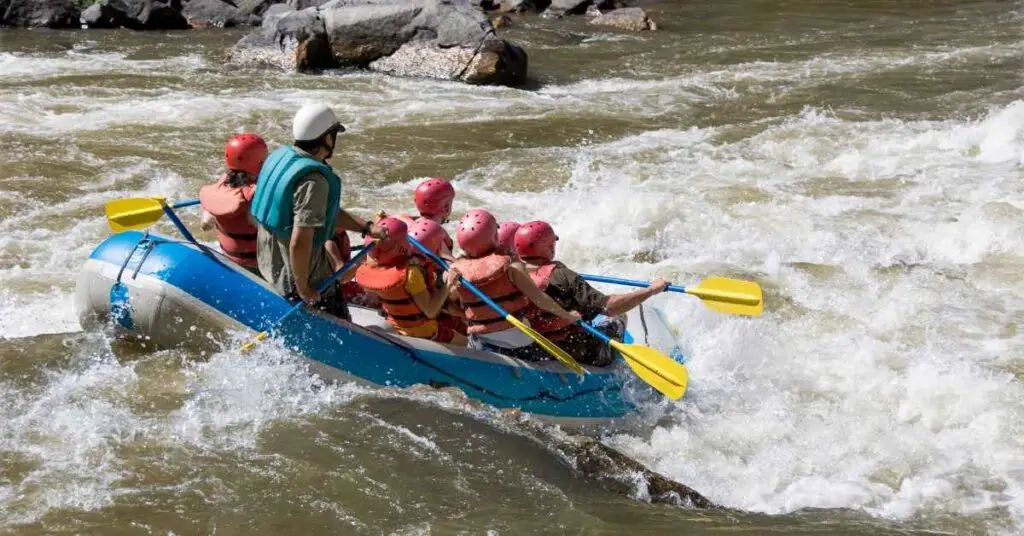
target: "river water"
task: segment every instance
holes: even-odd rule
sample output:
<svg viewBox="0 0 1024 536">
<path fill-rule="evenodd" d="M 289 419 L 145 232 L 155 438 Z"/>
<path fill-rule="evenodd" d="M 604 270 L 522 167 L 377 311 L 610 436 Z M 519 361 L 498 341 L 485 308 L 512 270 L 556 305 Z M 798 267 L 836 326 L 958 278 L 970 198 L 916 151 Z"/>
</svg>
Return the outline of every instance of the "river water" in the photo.
<svg viewBox="0 0 1024 536">
<path fill-rule="evenodd" d="M 302 76 L 225 65 L 223 52 L 241 32 L 136 33 L 0 30 L 0 512 L 0 533 L 327 534 L 717 533 L 722 532 L 1014 534 L 1024 530 L 1024 11 L 1021 2 L 731 1 L 650 5 L 661 31 L 643 34 L 612 33 L 574 20 L 519 19 L 504 35 L 528 49 L 534 84 L 526 90 L 462 85 L 349 72 Z M 438 174 L 456 180 L 456 214 L 481 205 L 508 219 L 548 219 L 560 233 L 560 258 L 583 271 L 646 279 L 662 275 L 687 284 L 713 274 L 755 279 L 766 289 L 767 311 L 759 320 L 718 315 L 686 295 L 657 296 L 690 359 L 691 387 L 684 400 L 644 409 L 663 423 L 649 431 L 606 436 L 601 440 L 734 511 L 703 513 L 606 491 L 592 479 L 573 473 L 546 443 L 500 413 L 440 390 L 374 391 L 351 385 L 324 385 L 291 354 L 268 344 L 247 358 L 235 352 L 148 351 L 78 327 L 72 298 L 77 270 L 108 231 L 101 212 L 104 201 L 146 193 L 186 200 L 219 173 L 223 140 L 244 128 L 285 143 L 293 111 L 309 99 L 330 102 L 349 128 L 334 164 L 345 176 L 345 204 L 359 212 L 408 210 L 417 179 Z"/>
</svg>

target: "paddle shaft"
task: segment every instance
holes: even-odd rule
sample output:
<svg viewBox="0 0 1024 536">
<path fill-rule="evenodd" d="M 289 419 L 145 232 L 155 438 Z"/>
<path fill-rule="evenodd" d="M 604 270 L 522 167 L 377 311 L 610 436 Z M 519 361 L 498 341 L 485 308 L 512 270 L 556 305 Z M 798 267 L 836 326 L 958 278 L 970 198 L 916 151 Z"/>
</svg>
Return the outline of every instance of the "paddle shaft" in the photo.
<svg viewBox="0 0 1024 536">
<path fill-rule="evenodd" d="M 636 287 L 646 288 L 650 286 L 649 282 L 635 280 L 631 280 L 613 277 L 590 274 L 580 274 L 583 279 L 590 281 L 610 283 Z M 678 285 L 669 285 L 665 290 L 682 293 L 687 293 L 686 287 Z"/>
<path fill-rule="evenodd" d="M 164 212 L 176 227 L 181 234 L 190 242 L 197 243 L 196 240 L 183 223 L 176 215 L 172 207 L 161 201 L 161 206 Z M 184 205 L 188 207 L 192 205 Z"/>
<path fill-rule="evenodd" d="M 193 200 L 188 200 L 175 203 L 170 207 L 176 209 L 180 208 L 184 208 L 200 204 L 200 199 L 191 199 Z"/>
<path fill-rule="evenodd" d="M 347 262 L 337 271 L 333 273 L 327 278 L 322 281 L 317 288 L 318 293 L 324 293 L 338 278 L 342 276 L 356 264 L 360 262 L 372 248 L 373 244 L 367 246 L 358 254 Z M 301 300 L 272 325 L 272 327 L 282 324 L 289 317 L 304 306 L 305 302 Z"/>
</svg>

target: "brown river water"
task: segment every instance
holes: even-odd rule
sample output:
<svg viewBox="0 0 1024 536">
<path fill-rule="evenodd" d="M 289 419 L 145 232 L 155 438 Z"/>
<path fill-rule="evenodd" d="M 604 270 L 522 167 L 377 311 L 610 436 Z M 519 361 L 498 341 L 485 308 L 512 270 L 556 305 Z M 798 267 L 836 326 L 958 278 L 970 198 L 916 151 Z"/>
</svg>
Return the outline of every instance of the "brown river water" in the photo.
<svg viewBox="0 0 1024 536">
<path fill-rule="evenodd" d="M 714 534 L 724 532 L 820 534 L 1020 534 L 1024 527 L 1024 3 L 1007 1 L 740 1 L 655 3 L 648 8 L 660 31 L 630 35 L 589 26 L 583 17 L 558 21 L 523 16 L 503 35 L 527 48 L 533 81 L 528 89 L 481 87 L 351 72 L 304 76 L 225 65 L 224 52 L 242 31 L 164 33 L 0 31 L 0 534 Z M 766 289 L 767 313 L 756 319 L 718 315 L 682 294 L 656 297 L 687 356 L 692 384 L 685 398 L 643 409 L 653 429 L 606 435 L 600 440 L 730 509 L 707 513 L 651 502 L 641 493 L 613 493 L 554 453 L 559 431 L 528 431 L 500 412 L 448 392 L 425 389 L 375 391 L 349 384 L 325 385 L 288 352 L 269 344 L 247 357 L 230 348 L 204 355 L 188 350 L 151 351 L 78 326 L 73 298 L 76 274 L 94 246 L 110 233 L 101 214 L 104 201 L 147 193 L 187 200 L 220 172 L 222 144 L 233 133 L 247 129 L 284 143 L 293 111 L 310 100 L 327 100 L 350 128 L 333 163 L 346 177 L 344 203 L 362 214 L 409 209 L 415 182 L 428 175 L 452 178 L 457 189 L 456 215 L 480 205 L 507 219 L 547 219 L 560 232 L 559 256 L 581 271 L 642 279 L 663 275 L 686 285 L 713 274 L 756 279 Z M 181 211 L 195 230 L 196 213 Z"/>
</svg>

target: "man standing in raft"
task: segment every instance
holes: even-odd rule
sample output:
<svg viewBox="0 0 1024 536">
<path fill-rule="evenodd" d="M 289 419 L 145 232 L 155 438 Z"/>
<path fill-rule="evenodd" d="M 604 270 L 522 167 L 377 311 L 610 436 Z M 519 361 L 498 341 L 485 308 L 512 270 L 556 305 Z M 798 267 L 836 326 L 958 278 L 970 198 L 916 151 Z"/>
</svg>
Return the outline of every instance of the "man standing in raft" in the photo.
<svg viewBox="0 0 1024 536">
<path fill-rule="evenodd" d="M 437 319 L 448 300 L 453 274 L 446 274 L 444 284 L 436 289 L 433 279 L 436 272 L 425 267 L 419 259 L 413 256 L 405 236 L 409 230 L 404 221 L 394 217 L 386 217 L 377 223 L 387 231 L 388 238 L 379 241 L 369 254 L 369 260 L 361 265 L 355 272 L 355 281 L 364 289 L 377 295 L 388 323 L 403 335 L 465 346 L 466 338 Z M 420 233 L 416 238 L 427 247 L 436 251 L 443 237 L 439 232 L 431 235 Z M 440 226 L 435 224 L 434 229 L 440 230 Z"/>
<path fill-rule="evenodd" d="M 234 135 L 227 143 L 225 149 L 225 163 L 228 171 L 214 184 L 201 187 L 199 196 L 202 212 L 201 229 L 208 230 L 214 228 L 222 250 L 231 260 L 260 276 L 257 261 L 257 229 L 250 219 L 249 210 L 257 179 L 269 148 L 260 136 L 249 133 Z"/>
<path fill-rule="evenodd" d="M 450 266 L 516 318 L 527 318 L 537 310 L 541 310 L 568 323 L 576 322 L 581 316 L 577 313 L 567 311 L 536 287 L 521 263 L 513 263 L 508 255 L 497 252 L 498 224 L 493 215 L 483 209 L 475 209 L 468 212 L 459 222 L 456 237 L 464 255 Z M 459 285 L 458 289 L 468 328 L 470 347 L 491 350 L 526 359 L 533 359 L 530 348 L 534 342 L 467 289 Z"/>
<path fill-rule="evenodd" d="M 316 287 L 333 272 L 324 245 L 335 233 L 335 227 L 381 238 L 386 235 L 379 227 L 340 208 L 341 180 L 325 162 L 333 155 L 339 133 L 345 131 L 330 108 L 323 104 L 311 104 L 300 109 L 294 117 L 293 126 L 294 146 L 284 146 L 271 153 L 261 170 L 250 211 L 258 224 L 257 255 L 260 272 L 274 287 L 277 292 L 286 297 L 297 297 L 310 304 L 346 320 L 350 318 L 344 298 L 336 286 L 321 296 Z"/>
<path fill-rule="evenodd" d="M 519 256 L 526 264 L 531 280 L 560 306 L 578 311 L 582 314 L 584 320 L 591 321 L 600 313 L 610 318 L 596 327 L 614 339 L 621 340 L 626 328 L 624 314 L 649 298 L 664 291 L 670 283 L 662 278 L 655 279 L 648 288 L 622 294 L 606 295 L 595 289 L 573 271 L 560 262 L 554 260 L 556 243 L 558 238 L 550 225 L 542 221 L 533 221 L 522 224 L 515 235 L 515 246 Z M 531 327 L 558 344 L 582 363 L 603 366 L 610 364 L 613 358 L 611 347 L 578 326 L 557 316 L 538 311 L 536 315 L 530 317 Z M 536 356 L 547 355 L 542 349 L 535 347 Z"/>
</svg>

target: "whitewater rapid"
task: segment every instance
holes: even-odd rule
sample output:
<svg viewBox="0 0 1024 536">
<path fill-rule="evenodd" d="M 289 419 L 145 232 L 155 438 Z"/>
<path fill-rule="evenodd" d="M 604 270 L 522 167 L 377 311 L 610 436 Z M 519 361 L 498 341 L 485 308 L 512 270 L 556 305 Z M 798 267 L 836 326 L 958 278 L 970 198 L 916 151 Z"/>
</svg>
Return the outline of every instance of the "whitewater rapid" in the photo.
<svg viewBox="0 0 1024 536">
<path fill-rule="evenodd" d="M 414 134 L 493 123 L 589 121 L 623 117 L 656 127 L 609 137 L 598 128 L 565 146 L 510 135 L 507 148 L 459 143 L 478 152 L 452 178 L 458 193 L 455 214 L 482 205 L 506 220 L 546 219 L 557 229 L 559 258 L 582 271 L 645 279 L 663 276 L 688 285 L 712 274 L 755 279 L 766 289 L 766 315 L 756 319 L 722 316 L 679 294 L 657 297 L 689 359 L 691 386 L 683 401 L 664 407 L 673 421 L 647 435 L 615 435 L 605 441 L 725 506 L 773 515 L 808 508 L 851 508 L 891 520 L 974 518 L 995 532 L 1014 533 L 1024 527 L 1024 153 L 1024 96 L 1020 87 L 982 95 L 993 102 L 980 113 L 901 117 L 853 107 L 806 106 L 744 121 L 691 125 L 680 122 L 692 109 L 763 93 L 803 91 L 825 78 L 839 83 L 910 67 L 939 70 L 969 62 L 1021 57 L 1024 42 L 940 51 L 910 51 L 883 57 L 866 53 L 691 69 L 653 81 L 618 76 L 545 86 L 536 91 L 476 87 L 357 74 L 294 81 L 292 76 L 232 71 L 230 85 L 213 61 L 196 52 L 148 61 L 82 47 L 62 53 L 0 53 L 0 138 L 8 167 L 0 176 L 0 339 L 80 332 L 73 306 L 74 277 L 94 245 L 108 234 L 100 209 L 104 201 L 144 193 L 185 200 L 218 173 L 220 144 L 227 134 L 247 127 L 283 143 L 292 111 L 308 100 L 324 100 L 337 110 L 350 131 L 370 137 L 336 160 L 347 174 L 346 198 L 357 212 L 408 210 L 417 175 L 385 182 L 378 177 L 392 165 L 375 152 L 377 141 L 406 162 L 419 156 L 400 148 L 400 140 L 434 146 Z M 0 484 L 0 503 L 11 509 L 4 523 L 31 522 L 53 508 L 99 509 L 130 489 L 116 485 L 126 474 L 117 453 L 129 443 L 192 444 L 214 449 L 250 447 L 266 422 L 340 407 L 366 392 L 352 386 L 322 386 L 282 351 L 266 351 L 253 361 L 228 350 L 197 364 L 174 352 L 160 354 L 182 364 L 162 385 L 139 376 L 140 362 L 117 359 L 105 334 L 77 333 L 68 352 L 78 358 L 34 373 L 28 384 L 0 377 L 0 449 L 29 460 L 30 484 Z M 161 389 L 184 403 L 167 417 L 134 407 L 132 390 Z M 151 88 L 89 82 L 96 75 L 114 78 L 155 77 Z M 67 184 L 48 185 L 39 163 L 71 169 Z"/>
</svg>

